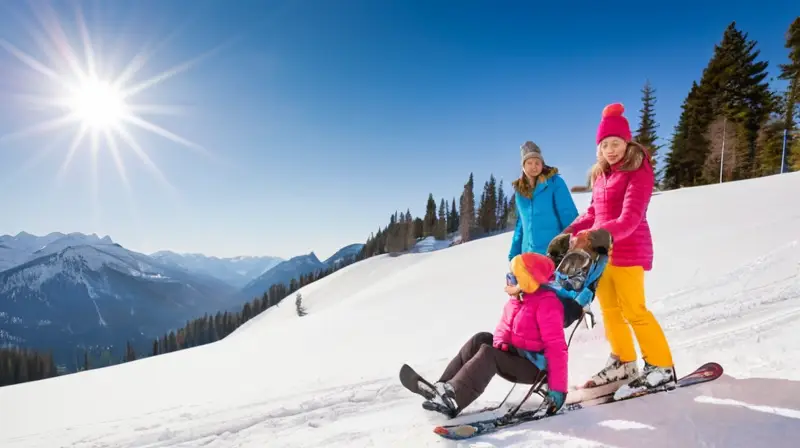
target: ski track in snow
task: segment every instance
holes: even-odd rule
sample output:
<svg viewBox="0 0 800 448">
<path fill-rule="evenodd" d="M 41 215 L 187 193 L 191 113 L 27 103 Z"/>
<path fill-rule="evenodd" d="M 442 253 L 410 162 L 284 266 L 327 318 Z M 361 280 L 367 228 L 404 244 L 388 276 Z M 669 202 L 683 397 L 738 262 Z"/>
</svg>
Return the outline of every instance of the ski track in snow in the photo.
<svg viewBox="0 0 800 448">
<path fill-rule="evenodd" d="M 653 200 L 651 224 L 657 244 L 655 269 L 647 275 L 648 304 L 667 332 L 679 376 L 710 360 L 722 363 L 726 374 L 717 381 L 623 402 L 592 407 L 542 421 L 528 423 L 463 442 L 446 441 L 431 433 L 434 426 L 448 422 L 444 416 L 421 409 L 421 399 L 401 387 L 396 374 L 404 361 L 433 381 L 470 335 L 494 328 L 506 298 L 501 294 L 510 232 L 432 252 L 375 257 L 347 267 L 300 290 L 309 315 L 298 319 L 292 303 L 270 309 L 250 321 L 219 343 L 55 379 L 0 388 L 0 446 L 11 448 L 56 447 L 95 448 L 204 448 L 445 446 L 526 447 L 533 446 L 667 448 L 683 446 L 752 447 L 794 447 L 800 438 L 800 350 L 795 346 L 800 328 L 800 216 L 779 198 L 791 190 L 800 193 L 800 172 L 750 181 L 662 193 Z M 594 302 L 597 327 L 577 330 L 570 349 L 570 384 L 580 383 L 604 364 L 608 353 L 601 313 Z M 512 385 L 497 377 L 466 413 L 499 403 Z M 523 397 L 528 387 L 519 384 L 509 398 L 505 410 Z M 576 196 L 583 209 L 589 196 Z M 477 418 L 465 414 L 451 423 Z M 537 406 L 537 399 L 531 399 L 526 408 Z"/>
</svg>

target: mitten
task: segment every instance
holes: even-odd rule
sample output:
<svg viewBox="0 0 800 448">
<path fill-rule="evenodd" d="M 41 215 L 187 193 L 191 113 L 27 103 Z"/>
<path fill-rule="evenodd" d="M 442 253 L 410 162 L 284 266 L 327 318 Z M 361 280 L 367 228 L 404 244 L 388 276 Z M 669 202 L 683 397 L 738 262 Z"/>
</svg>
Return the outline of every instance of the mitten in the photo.
<svg viewBox="0 0 800 448">
<path fill-rule="evenodd" d="M 600 228 L 592 231 L 589 234 L 589 241 L 594 251 L 600 254 L 608 255 L 610 251 L 612 244 L 612 238 L 609 232 L 604 229 Z"/>
<path fill-rule="evenodd" d="M 568 252 L 569 248 L 571 235 L 567 233 L 562 233 L 553 238 L 549 244 L 547 250 L 547 254 L 554 262 L 557 267 L 564 255 Z"/>
</svg>

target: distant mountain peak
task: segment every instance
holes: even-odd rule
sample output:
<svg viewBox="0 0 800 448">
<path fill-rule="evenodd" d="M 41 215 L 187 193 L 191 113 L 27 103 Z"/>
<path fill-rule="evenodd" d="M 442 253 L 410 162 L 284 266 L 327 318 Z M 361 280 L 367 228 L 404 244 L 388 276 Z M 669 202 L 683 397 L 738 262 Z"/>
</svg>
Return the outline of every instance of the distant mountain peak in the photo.
<svg viewBox="0 0 800 448">
<path fill-rule="evenodd" d="M 323 262 L 327 265 L 332 267 L 341 263 L 356 256 L 360 252 L 364 245 L 363 243 L 355 243 L 347 245 L 341 248 Z"/>
<path fill-rule="evenodd" d="M 228 258 L 205 255 L 201 253 L 179 253 L 168 250 L 160 250 L 149 255 L 158 260 L 191 272 L 196 272 L 214 277 L 238 288 L 272 268 L 284 260 L 274 256 L 237 256 Z"/>
<path fill-rule="evenodd" d="M 85 234 L 81 232 L 72 232 L 68 233 L 58 232 L 51 232 L 42 236 L 29 233 L 25 231 L 21 231 L 14 235 L 0 235 L 0 238 L 9 238 L 17 240 L 32 240 L 39 239 L 43 241 L 48 242 L 59 239 L 66 238 L 83 239 L 91 241 L 103 242 L 104 243 L 113 244 L 114 242 L 109 235 L 107 235 L 101 238 L 97 233 Z"/>
</svg>

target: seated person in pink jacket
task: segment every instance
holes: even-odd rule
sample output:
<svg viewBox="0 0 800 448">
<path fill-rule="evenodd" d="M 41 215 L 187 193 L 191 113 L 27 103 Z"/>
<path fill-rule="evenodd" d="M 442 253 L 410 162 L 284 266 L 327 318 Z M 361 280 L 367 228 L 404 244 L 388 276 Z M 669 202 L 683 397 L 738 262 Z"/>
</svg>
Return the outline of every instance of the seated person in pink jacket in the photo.
<svg viewBox="0 0 800 448">
<path fill-rule="evenodd" d="M 513 383 L 535 384 L 542 370 L 546 371 L 548 381 L 547 414 L 553 414 L 563 406 L 567 390 L 568 369 L 567 345 L 563 329 L 564 312 L 562 303 L 551 290 L 538 287 L 553 278 L 555 265 L 549 257 L 536 253 L 522 253 L 511 260 L 511 273 L 508 277 L 506 291 L 510 296 L 494 334 L 486 332 L 477 333 L 463 346 L 459 353 L 449 364 L 435 386 L 437 390 L 434 402 L 449 409 L 453 417 L 480 396 L 496 374 Z"/>
</svg>

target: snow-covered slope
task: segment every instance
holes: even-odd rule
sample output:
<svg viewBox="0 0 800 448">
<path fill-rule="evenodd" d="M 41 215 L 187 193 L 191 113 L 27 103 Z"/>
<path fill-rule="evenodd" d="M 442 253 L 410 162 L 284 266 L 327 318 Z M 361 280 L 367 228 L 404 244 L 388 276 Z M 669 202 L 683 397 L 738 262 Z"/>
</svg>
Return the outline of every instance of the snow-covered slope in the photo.
<svg viewBox="0 0 800 448">
<path fill-rule="evenodd" d="M 197 273 L 213 276 L 237 288 L 241 288 L 246 284 L 285 260 L 278 257 L 268 256 L 242 256 L 227 258 L 222 258 L 200 254 L 180 254 L 170 251 L 158 251 L 149 256 L 164 263 L 173 265 Z"/>
<path fill-rule="evenodd" d="M 457 234 L 443 240 L 438 240 L 431 236 L 426 237 L 421 240 L 416 242 L 415 246 L 409 252 L 416 253 L 429 252 L 444 249 L 451 246 L 453 242 L 459 235 Z"/>
<path fill-rule="evenodd" d="M 420 409 L 420 399 L 403 389 L 396 378 L 400 365 L 406 361 L 434 380 L 473 332 L 492 331 L 507 299 L 502 290 L 510 232 L 434 252 L 376 257 L 351 265 L 301 290 L 308 316 L 297 317 L 292 299 L 257 316 L 221 342 L 112 367 L 0 389 L 0 447 L 260 447 L 458 446 L 435 437 L 431 428 L 446 419 Z M 648 302 L 662 323 L 673 349 L 679 375 L 707 360 L 722 362 L 728 374 L 715 383 L 585 410 L 546 421 L 524 425 L 475 440 L 481 446 L 569 446 L 677 447 L 682 446 L 796 446 L 800 431 L 800 357 L 797 342 L 800 325 L 800 210 L 795 203 L 800 191 L 800 173 L 663 193 L 654 197 L 649 215 L 655 239 L 655 269 L 647 275 Z M 578 329 L 570 351 L 570 381 L 578 384 L 603 365 L 608 352 L 601 325 L 591 330 Z M 475 409 L 501 400 L 511 385 L 497 377 L 474 405 Z M 517 386 L 510 401 L 520 399 L 527 388 Z M 575 195 L 581 209 L 585 208 L 589 195 Z"/>
</svg>

